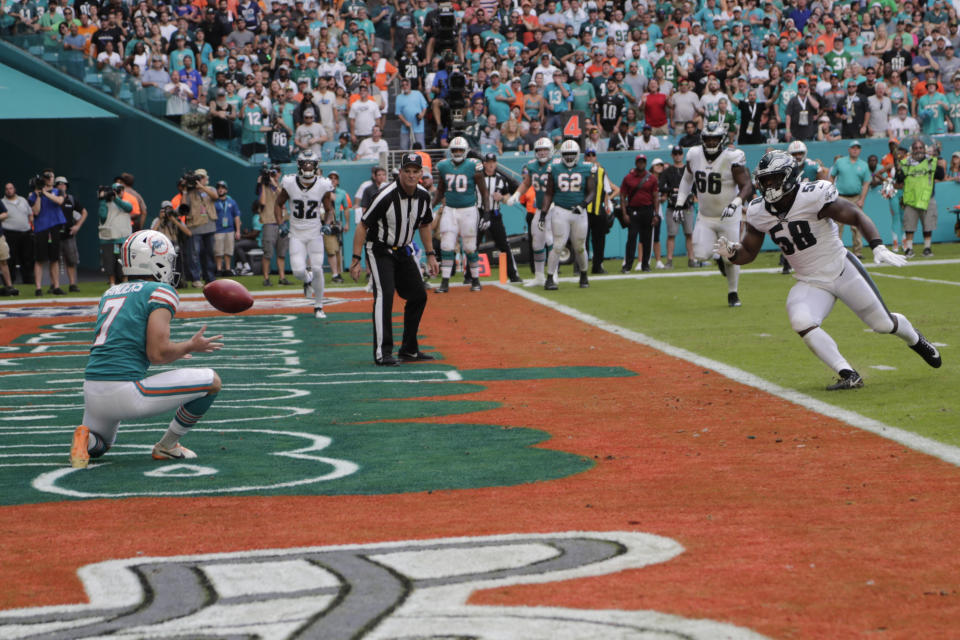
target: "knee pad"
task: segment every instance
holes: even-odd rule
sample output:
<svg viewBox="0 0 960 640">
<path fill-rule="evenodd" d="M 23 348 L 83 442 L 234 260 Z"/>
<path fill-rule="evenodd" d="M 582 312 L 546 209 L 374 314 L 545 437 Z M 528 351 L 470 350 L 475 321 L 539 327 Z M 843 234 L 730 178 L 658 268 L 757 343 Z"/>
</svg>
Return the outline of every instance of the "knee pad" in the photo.
<svg viewBox="0 0 960 640">
<path fill-rule="evenodd" d="M 469 254 L 475 252 L 477 248 L 477 240 L 476 236 L 468 237 L 464 236 L 466 237 L 462 237 L 462 248 L 465 253 Z"/>
<path fill-rule="evenodd" d="M 444 232 L 441 235 L 440 246 L 441 244 L 441 250 L 447 252 L 454 252 L 456 248 L 456 233 Z"/>
</svg>

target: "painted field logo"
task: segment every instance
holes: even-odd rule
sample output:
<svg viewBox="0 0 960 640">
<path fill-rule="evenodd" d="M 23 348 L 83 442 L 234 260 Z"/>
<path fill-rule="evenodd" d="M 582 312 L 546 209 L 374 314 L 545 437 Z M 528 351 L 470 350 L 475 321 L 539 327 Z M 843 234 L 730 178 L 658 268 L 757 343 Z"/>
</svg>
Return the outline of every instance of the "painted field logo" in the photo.
<svg viewBox="0 0 960 640">
<path fill-rule="evenodd" d="M 222 351 L 197 357 L 193 362 L 217 369 L 225 384 L 208 416 L 185 439 L 200 456 L 195 466 L 170 463 L 167 467 L 148 458 L 152 446 L 167 424 L 169 415 L 121 425 L 116 445 L 87 469 L 75 470 L 65 465 L 71 433 L 82 417 L 82 381 L 92 322 L 55 324 L 39 334 L 20 337 L 0 360 L 4 393 L 0 398 L 0 484 L 9 488 L 0 498 L 2 504 L 71 499 L 159 496 L 365 494 L 512 485 L 567 476 L 590 468 L 593 463 L 579 456 L 534 446 L 550 437 L 542 431 L 493 425 L 394 422 L 398 420 L 470 413 L 493 408 L 495 403 L 458 400 L 457 395 L 478 390 L 484 380 L 580 377 L 622 377 L 634 374 L 622 368 L 570 367 L 460 371 L 441 363 L 378 371 L 369 365 L 368 328 L 364 314 L 340 313 L 320 331 L 312 318 L 292 315 L 224 317 L 185 320 L 174 324 L 173 339 L 186 339 L 205 323 L 209 333 L 224 333 L 226 346 Z"/>
<path fill-rule="evenodd" d="M 744 628 L 708 620 L 694 620 L 652 611 L 585 610 L 564 608 L 474 606 L 466 603 L 475 590 L 531 583 L 546 583 L 609 574 L 665 562 L 684 552 L 682 546 L 668 538 L 633 532 L 572 532 L 564 533 L 458 538 L 176 557 L 117 560 L 84 567 L 79 572 L 91 604 L 9 611 L 0 614 L 0 638 L 165 637 L 218 637 L 379 640 L 468 638 L 478 640 L 508 637 L 529 640 L 679 639 L 700 640 L 759 640 L 764 637 Z"/>
</svg>

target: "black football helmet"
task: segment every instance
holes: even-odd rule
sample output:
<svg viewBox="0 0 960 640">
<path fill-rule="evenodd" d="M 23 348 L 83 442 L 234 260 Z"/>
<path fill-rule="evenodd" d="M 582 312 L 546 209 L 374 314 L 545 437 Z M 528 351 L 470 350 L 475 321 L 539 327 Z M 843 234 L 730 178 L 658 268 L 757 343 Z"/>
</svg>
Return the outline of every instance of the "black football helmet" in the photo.
<svg viewBox="0 0 960 640">
<path fill-rule="evenodd" d="M 707 124 L 701 134 L 701 138 L 705 152 L 710 155 L 718 155 L 727 145 L 729 141 L 728 131 L 725 125 L 715 121 Z"/>
<path fill-rule="evenodd" d="M 767 203 L 775 203 L 797 189 L 800 183 L 803 169 L 802 165 L 798 164 L 790 154 L 781 150 L 774 150 L 766 153 L 761 159 L 754 174 L 754 183 L 756 191 L 760 194 Z"/>
</svg>

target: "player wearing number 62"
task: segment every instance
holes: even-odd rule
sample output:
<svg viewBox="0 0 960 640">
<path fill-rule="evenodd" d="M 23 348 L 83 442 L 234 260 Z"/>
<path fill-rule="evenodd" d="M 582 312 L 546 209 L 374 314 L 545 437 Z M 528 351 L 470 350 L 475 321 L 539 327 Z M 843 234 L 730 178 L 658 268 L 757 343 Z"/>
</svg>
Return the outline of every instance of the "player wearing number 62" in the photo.
<svg viewBox="0 0 960 640">
<path fill-rule="evenodd" d="M 298 159 L 298 174 L 286 175 L 282 178 L 276 204 L 276 220 L 283 221 L 285 204 L 289 201 L 291 210 L 289 244 L 290 263 L 293 275 L 304 283 L 304 295 L 308 298 L 314 297 L 314 312 L 317 319 L 326 318 L 323 308 L 324 281 L 323 266 L 325 251 L 322 233 L 333 233 L 329 226 L 334 219 L 333 186 L 329 179 L 317 176 L 319 158 L 311 151 L 305 151 Z M 309 253 L 311 269 L 306 269 L 306 258 Z"/>
<path fill-rule="evenodd" d="M 718 122 L 707 123 L 701 137 L 703 144 L 691 148 L 687 154 L 687 163 L 679 187 L 676 206 L 670 213 L 675 222 L 681 222 L 686 214 L 684 208 L 691 191 L 695 190 L 699 203 L 699 213 L 692 235 L 694 258 L 699 261 L 710 261 L 714 255 L 713 246 L 718 237 L 723 236 L 730 238 L 739 236 L 743 202 L 749 201 L 753 192 L 744 152 L 739 149 L 728 147 L 729 139 L 726 127 Z M 739 307 L 738 285 L 740 268 L 727 262 L 721 257 L 717 263 L 721 273 L 726 277 L 728 285 L 728 304 L 732 307 Z"/>
<path fill-rule="evenodd" d="M 454 262 L 457 237 L 461 236 L 463 252 L 467 255 L 472 291 L 479 291 L 481 287 L 479 279 L 479 255 L 477 251 L 477 237 L 479 218 L 477 192 L 480 192 L 481 202 L 488 202 L 487 190 L 482 174 L 484 170 L 480 161 L 467 157 L 468 144 L 465 138 L 458 136 L 451 141 L 449 148 L 451 158 L 437 163 L 439 178 L 433 204 L 444 203 L 439 224 L 441 247 L 441 285 L 434 291 L 447 294 Z"/>
<path fill-rule="evenodd" d="M 547 259 L 545 290 L 554 290 L 558 288 L 556 277 L 559 261 L 559 252 L 563 250 L 569 237 L 580 272 L 580 288 L 589 287 L 587 272 L 588 260 L 585 244 L 588 230 L 587 207 L 595 198 L 597 166 L 580 160 L 580 148 L 577 142 L 568 140 L 561 144 L 559 159 L 554 159 L 550 166 L 542 207 L 550 213 L 551 227 L 547 232 L 552 232 L 553 243 Z"/>
<path fill-rule="evenodd" d="M 197 352 L 205 353 L 219 350 L 223 345 L 217 341 L 223 336 L 205 337 L 203 327 L 186 342 L 170 341 L 170 321 L 178 309 L 179 299 L 174 286 L 179 276 L 174 270 L 177 252 L 167 237 L 155 230 L 143 230 L 130 235 L 122 245 L 120 259 L 122 272 L 130 281 L 110 287 L 100 299 L 93 343 L 91 347 L 83 385 L 84 411 L 81 425 L 75 429 L 70 456 L 73 468 L 86 468 L 90 459 L 104 455 L 114 445 L 120 423 L 127 420 L 137 420 L 177 409 L 166 433 L 152 449 L 152 458 L 159 460 L 196 458 L 196 454 L 178 442 L 209 409 L 221 387 L 221 379 L 211 368 L 179 368 L 147 377 L 146 372 L 151 364 L 168 364 Z"/>
<path fill-rule="evenodd" d="M 796 282 L 788 295 L 786 306 L 791 325 L 814 354 L 839 375 L 839 380 L 827 390 L 852 389 L 864 385 L 860 375 L 840 353 L 836 342 L 820 327 L 838 299 L 845 303 L 861 320 L 877 333 L 892 333 L 902 339 L 932 367 L 941 367 L 939 351 L 919 333 L 905 316 L 888 311 L 875 285 L 859 260 L 845 248 L 838 234 L 837 223 L 855 225 L 870 243 L 876 263 L 903 267 L 907 259 L 890 251 L 883 245 L 876 227 L 860 208 L 841 198 L 833 184 L 824 180 L 801 182 L 802 167 L 786 152 L 777 150 L 764 154 L 755 172 L 755 186 L 761 196 L 748 203 L 743 237 L 740 242 L 733 242 L 724 237 L 717 239 L 715 251 L 734 264 L 746 264 L 755 259 L 768 232 L 793 269 Z"/>
</svg>

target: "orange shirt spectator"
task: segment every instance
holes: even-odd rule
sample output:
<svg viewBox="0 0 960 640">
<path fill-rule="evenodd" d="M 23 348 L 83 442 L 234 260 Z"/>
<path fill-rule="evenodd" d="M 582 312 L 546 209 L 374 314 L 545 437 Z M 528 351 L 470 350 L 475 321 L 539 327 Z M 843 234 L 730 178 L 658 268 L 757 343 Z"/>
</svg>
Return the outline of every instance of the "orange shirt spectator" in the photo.
<svg viewBox="0 0 960 640">
<path fill-rule="evenodd" d="M 536 212 L 535 202 L 536 196 L 534 188 L 531 186 L 527 191 L 518 198 L 519 202 L 526 207 L 527 214 L 535 214 Z"/>
<path fill-rule="evenodd" d="M 372 57 L 369 63 L 374 69 L 374 83 L 381 91 L 386 92 L 388 89 L 389 80 L 397 73 L 398 69 L 388 61 L 380 56 L 380 50 L 375 48 L 372 53 Z"/>
<path fill-rule="evenodd" d="M 128 192 L 124 191 L 122 196 L 122 200 L 131 204 L 133 208 L 130 213 L 131 219 L 139 218 L 142 213 L 137 198 Z"/>
<path fill-rule="evenodd" d="M 414 153 L 417 153 L 421 158 L 423 162 L 424 173 L 432 173 L 433 167 L 432 160 L 427 152 L 420 150 L 415 150 Z"/>
<path fill-rule="evenodd" d="M 912 94 L 916 100 L 928 93 L 926 85 L 926 81 L 916 81 L 914 84 Z M 937 92 L 945 94 L 944 86 L 937 80 Z"/>
</svg>

